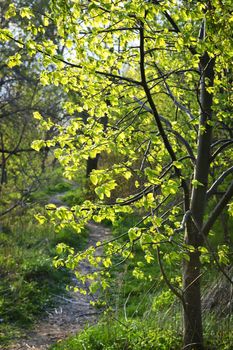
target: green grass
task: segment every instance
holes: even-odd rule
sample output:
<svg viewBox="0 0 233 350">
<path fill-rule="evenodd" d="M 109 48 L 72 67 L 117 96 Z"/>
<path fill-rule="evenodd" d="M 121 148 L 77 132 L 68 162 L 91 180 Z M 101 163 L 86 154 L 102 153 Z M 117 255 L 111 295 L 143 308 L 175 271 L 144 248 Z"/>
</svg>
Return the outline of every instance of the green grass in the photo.
<svg viewBox="0 0 233 350">
<path fill-rule="evenodd" d="M 39 190 L 31 194 L 28 201 L 33 202 L 46 203 L 52 195 L 63 193 L 70 191 L 71 191 L 72 187 L 72 184 L 63 180 L 60 179 L 55 182 L 55 180 L 49 180 L 44 182 Z"/>
<path fill-rule="evenodd" d="M 117 320 L 110 315 L 105 317 L 105 321 L 101 321 L 96 325 L 86 328 L 78 334 L 69 338 L 50 347 L 50 350 L 137 350 L 180 350 L 182 346 L 182 337 L 181 332 L 177 331 L 170 320 L 166 327 L 153 317 L 148 318 L 143 320 L 139 318 L 130 319 L 126 322 L 123 318 Z M 216 327 L 216 320 L 208 320 L 209 327 L 204 335 L 206 340 L 205 347 L 206 350 L 231 350 L 233 341 L 233 330 L 229 323 L 233 321 L 231 316 L 231 320 L 221 320 L 221 327 Z"/>
<path fill-rule="evenodd" d="M 83 331 L 79 334 L 51 347 L 50 350 L 131 350 L 152 350 L 156 349 L 161 350 L 179 350 L 181 347 L 181 336 L 169 329 L 164 329 L 155 327 L 151 319 L 142 322 L 140 319 L 133 319 L 123 323 L 121 320 L 117 321 L 113 319 L 109 318 L 106 322 L 102 322 Z"/>
<path fill-rule="evenodd" d="M 0 339 L 2 344 L 6 344 L 16 339 L 17 335 L 23 332 L 25 327 L 29 327 L 33 324 L 34 320 L 47 310 L 54 305 L 54 296 L 60 294 L 66 294 L 66 285 L 71 283 L 71 272 L 64 268 L 56 269 L 53 264 L 53 260 L 56 254 L 56 244 L 63 242 L 77 250 L 84 248 L 87 237 L 87 232 L 77 235 L 72 229 L 63 229 L 60 233 L 55 233 L 53 228 L 50 224 L 40 226 L 33 217 L 34 211 L 21 217 L 8 218 L 5 224 L 6 230 L 0 233 L 0 274 L 1 278 L 0 289 Z"/>
<path fill-rule="evenodd" d="M 74 205 L 79 205 L 83 203 L 85 199 L 85 194 L 86 196 L 85 190 L 79 187 L 75 188 L 72 188 L 74 189 L 68 191 L 61 197 L 62 201 L 64 201 L 67 205 L 71 207 Z"/>
</svg>

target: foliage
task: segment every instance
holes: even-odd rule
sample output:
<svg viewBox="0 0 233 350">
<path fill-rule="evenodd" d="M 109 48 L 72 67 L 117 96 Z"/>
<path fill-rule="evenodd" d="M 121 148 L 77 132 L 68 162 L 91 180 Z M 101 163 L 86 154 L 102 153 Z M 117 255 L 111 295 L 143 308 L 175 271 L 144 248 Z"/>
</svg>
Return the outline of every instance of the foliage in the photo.
<svg viewBox="0 0 233 350">
<path fill-rule="evenodd" d="M 0 205 L 0 215 L 1 217 L 11 212 L 15 207 L 25 205 L 30 198 L 41 185 L 41 179 L 46 171 L 53 161 L 53 157 L 48 154 L 48 149 L 43 149 L 39 153 L 31 148 L 31 144 L 35 138 L 49 138 L 56 130 L 41 130 L 39 116 L 42 114 L 47 121 L 61 118 L 61 110 L 60 106 L 62 98 L 60 91 L 54 87 L 42 90 L 38 83 L 41 71 L 41 67 L 35 59 L 23 53 L 20 46 L 16 42 L 6 43 L 1 33 L 0 51 L 3 63 L 0 68 L 0 105 L 1 109 L 0 118 L 0 190 L 1 194 Z M 17 13 L 15 4 L 7 0 L 1 3 L 1 16 L 0 14 L 1 28 L 1 32 L 8 33 L 8 28 L 14 28 L 15 32 L 22 32 L 20 27 L 25 25 L 24 19 L 28 19 L 29 13 L 26 6 L 33 3 L 26 0 L 17 1 L 17 6 L 22 7 L 19 14 Z M 44 38 L 49 37 L 53 35 L 53 30 L 45 32 Z M 42 0 L 35 6 L 47 6 L 46 2 Z M 34 16 L 34 29 L 38 24 L 38 17 Z M 46 98 L 49 93 L 50 101 Z M 52 100 L 57 101 L 52 104 Z M 33 113 L 36 108 L 37 112 Z"/>
<path fill-rule="evenodd" d="M 85 252 L 76 254 L 70 249 L 70 256 L 63 264 L 74 268 L 84 259 L 88 259 L 93 266 L 100 264 L 106 269 L 95 272 L 93 278 L 100 276 L 103 289 L 108 286 L 107 280 L 116 256 L 121 256 L 122 262 L 129 258 L 132 262 L 140 247 L 144 257 L 133 270 L 134 276 L 140 280 L 149 280 L 153 277 L 143 272 L 144 263 L 153 265 L 157 261 L 164 279 L 183 305 L 184 317 L 184 346 L 203 350 L 203 340 L 200 289 L 201 266 L 213 261 L 219 268 L 229 263 L 229 251 L 226 242 L 220 242 L 219 249 L 211 247 L 208 240 L 209 233 L 217 234 L 214 225 L 226 208 L 233 194 L 233 186 L 229 179 L 232 172 L 232 129 L 230 89 L 232 82 L 232 70 L 231 66 L 232 48 L 231 37 L 232 16 L 229 0 L 209 2 L 179 1 L 146 1 L 142 0 L 85 2 L 81 0 L 64 2 L 51 0 L 50 6 L 40 18 L 38 28 L 35 33 L 34 8 L 11 5 L 5 14 L 5 19 L 19 17 L 25 28 L 15 36 L 9 28 L 1 32 L 2 40 L 19 45 L 24 53 L 39 60 L 43 69 L 40 75 L 40 82 L 46 89 L 53 85 L 61 88 L 67 97 L 62 106 L 70 118 L 64 124 L 47 118 L 35 110 L 35 115 L 44 131 L 57 130 L 52 135 L 33 142 L 33 149 L 39 151 L 50 147 L 54 149 L 54 155 L 64 167 L 66 177 L 72 179 L 88 160 L 102 154 L 115 155 L 116 162 L 111 167 L 105 164 L 90 173 L 90 179 L 95 195 L 82 203 L 76 203 L 70 208 L 51 206 L 47 207 L 51 221 L 55 224 L 57 230 L 70 226 L 79 233 L 90 219 L 97 221 L 110 220 L 113 224 L 125 213 L 137 212 L 142 219 L 122 234 L 126 241 L 116 240 L 105 245 L 104 257 L 94 255 L 95 247 L 91 247 Z M 121 198 L 114 200 L 118 188 L 125 179 L 132 191 Z M 175 269 L 182 265 L 184 270 L 172 282 L 166 268 Z M 17 53 L 8 61 L 8 66 L 13 68 L 21 64 L 21 54 Z M 46 38 L 47 28 L 56 28 L 56 38 Z M 40 217 L 41 222 L 46 221 L 46 217 Z"/>
<path fill-rule="evenodd" d="M 233 338 L 232 323 L 232 315 L 227 315 L 227 317 L 225 317 L 219 320 L 218 325 L 217 326 L 216 320 L 217 316 L 214 311 L 208 315 L 205 316 L 205 320 L 204 320 L 206 327 L 206 346 L 207 350 L 223 349 L 224 350 L 231 350 Z"/>
</svg>

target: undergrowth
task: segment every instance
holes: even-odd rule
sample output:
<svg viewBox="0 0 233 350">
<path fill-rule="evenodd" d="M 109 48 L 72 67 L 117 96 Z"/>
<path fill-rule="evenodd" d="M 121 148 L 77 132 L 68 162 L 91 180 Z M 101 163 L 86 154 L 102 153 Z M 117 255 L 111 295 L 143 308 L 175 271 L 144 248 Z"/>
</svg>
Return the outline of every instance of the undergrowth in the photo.
<svg viewBox="0 0 233 350">
<path fill-rule="evenodd" d="M 135 319 L 122 323 L 120 320 L 116 321 L 110 319 L 109 322 L 102 323 L 102 321 L 96 325 L 83 330 L 80 334 L 67 340 L 57 344 L 50 349 L 53 350 L 130 350 L 152 350 L 156 349 L 163 350 L 176 350 L 180 349 L 181 337 L 169 329 L 155 328 L 151 320 L 142 322 L 140 319 Z"/>
<path fill-rule="evenodd" d="M 103 298 L 106 302 L 109 310 L 103 315 L 98 324 L 87 328 L 75 336 L 73 336 L 51 347 L 51 350 L 139 350 L 177 350 L 182 348 L 182 328 L 181 305 L 174 295 L 169 289 L 161 277 L 160 269 L 156 260 L 151 264 L 144 264 L 143 269 L 145 276 L 151 275 L 153 278 L 148 278 L 136 279 L 132 274 L 134 267 L 143 260 L 143 254 L 139 248 L 135 247 L 135 257 L 126 261 L 121 265 L 119 265 L 119 260 L 116 256 L 111 272 L 111 276 L 109 282 L 111 287 L 108 291 L 104 293 Z M 205 332 L 206 345 L 205 350 L 231 350 L 233 342 L 232 317 L 228 316 L 220 318 L 214 312 L 210 313 L 203 314 L 203 320 Z M 138 218 L 134 216 L 128 215 L 118 222 L 112 229 L 114 237 L 121 235 L 138 222 Z M 218 273 L 209 267 L 204 275 L 203 282 L 205 289 Z M 174 283 L 179 271 L 168 265 L 166 268 L 166 272 L 170 280 Z M 125 238 L 121 238 L 123 243 Z"/>
<path fill-rule="evenodd" d="M 34 207 L 26 211 L 20 209 L 10 216 L 7 217 L 2 225 L 0 235 L 0 277 L 1 281 L 0 286 L 0 348 L 14 341 L 24 333 L 24 329 L 31 327 L 34 321 L 43 313 L 54 305 L 57 295 L 66 293 L 66 285 L 71 283 L 71 272 L 64 268 L 56 269 L 53 264 L 53 260 L 56 255 L 56 244 L 63 242 L 77 250 L 83 249 L 87 240 L 87 232 L 78 235 L 75 231 L 69 228 L 65 228 L 58 233 L 55 233 L 53 225 L 48 224 L 39 225 L 34 216 L 38 211 L 42 211 L 43 208 Z"/>
</svg>

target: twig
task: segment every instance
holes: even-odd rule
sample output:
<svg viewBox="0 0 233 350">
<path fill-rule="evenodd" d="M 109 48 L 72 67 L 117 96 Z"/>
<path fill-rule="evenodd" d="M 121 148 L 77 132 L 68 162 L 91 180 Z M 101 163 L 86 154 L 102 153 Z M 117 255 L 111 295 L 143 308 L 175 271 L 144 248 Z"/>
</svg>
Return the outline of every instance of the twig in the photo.
<svg viewBox="0 0 233 350">
<path fill-rule="evenodd" d="M 128 301 L 132 292 L 132 290 L 128 295 L 124 304 L 124 311 L 125 321 L 127 322 L 128 321 L 126 307 Z"/>
<path fill-rule="evenodd" d="M 157 255 L 160 269 L 163 277 L 170 290 L 179 298 L 182 303 L 184 310 L 186 310 L 186 304 L 182 294 L 179 293 L 176 288 L 172 285 L 167 276 L 164 270 L 161 258 L 161 255 L 159 247 L 157 245 Z"/>
</svg>

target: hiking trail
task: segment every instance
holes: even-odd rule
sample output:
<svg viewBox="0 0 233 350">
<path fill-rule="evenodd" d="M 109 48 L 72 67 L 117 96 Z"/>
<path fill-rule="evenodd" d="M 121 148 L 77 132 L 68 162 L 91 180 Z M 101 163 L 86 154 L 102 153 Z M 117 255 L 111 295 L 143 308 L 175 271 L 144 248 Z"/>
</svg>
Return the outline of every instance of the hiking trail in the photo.
<svg viewBox="0 0 233 350">
<path fill-rule="evenodd" d="M 90 305 L 90 301 L 93 300 L 93 296 L 88 295 L 88 293 L 84 295 L 78 292 L 69 291 L 67 296 L 58 295 L 55 297 L 56 307 L 47 311 L 45 316 L 36 323 L 32 329 L 28 330 L 23 338 L 17 340 L 14 344 L 7 348 L 7 350 L 46 350 L 53 344 L 69 336 L 74 335 L 88 325 L 94 324 L 96 322 L 101 311 Z M 98 241 L 102 241 L 110 238 L 111 233 L 110 229 L 102 225 L 91 222 L 87 225 L 89 232 L 89 237 L 86 249 L 90 246 L 95 245 Z M 95 269 L 86 262 L 82 262 L 79 267 L 79 270 L 84 274 L 93 272 Z M 50 198 L 49 203 L 53 203 L 58 206 L 65 205 L 60 198 L 61 194 L 56 194 Z M 80 283 L 76 278 L 74 281 L 77 286 L 81 286 Z M 81 287 L 88 291 L 88 287 Z"/>
</svg>

